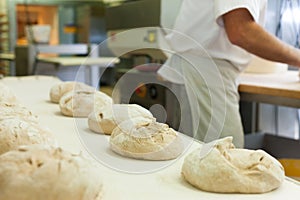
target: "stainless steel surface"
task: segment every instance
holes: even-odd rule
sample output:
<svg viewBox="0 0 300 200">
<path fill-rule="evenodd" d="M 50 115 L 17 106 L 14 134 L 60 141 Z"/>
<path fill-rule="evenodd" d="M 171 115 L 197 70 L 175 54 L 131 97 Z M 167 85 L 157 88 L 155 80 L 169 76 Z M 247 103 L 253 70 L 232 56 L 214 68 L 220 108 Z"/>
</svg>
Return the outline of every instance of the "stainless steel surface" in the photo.
<svg viewBox="0 0 300 200">
<path fill-rule="evenodd" d="M 122 4 L 118 6 L 108 7 L 106 12 L 107 30 L 120 30 L 143 27 L 160 26 L 161 24 L 160 22 L 161 0 L 142 0 L 140 1 L 135 1 Z"/>
<path fill-rule="evenodd" d="M 107 9 L 106 18 L 107 26 L 107 30 L 120 30 L 143 27 L 157 27 L 172 28 L 174 24 L 175 20 L 180 8 L 182 0 L 140 0 L 138 1 L 126 2 L 118 6 L 108 7 Z"/>
<path fill-rule="evenodd" d="M 181 4 L 182 0 L 142 0 L 132 2 L 124 3 L 118 6 L 110 7 L 107 8 L 107 18 L 106 18 L 108 34 L 108 46 L 116 56 L 128 56 L 140 54 L 149 55 L 155 60 L 166 60 L 168 56 L 168 53 L 162 49 L 169 49 L 164 37 L 168 30 L 166 29 L 172 29 Z M 128 30 L 130 32 L 123 32 Z"/>
<path fill-rule="evenodd" d="M 116 63 L 120 62 L 118 58 L 110 57 L 74 57 L 71 56 L 67 57 L 53 57 L 39 58 L 37 59 L 39 63 L 43 63 L 52 64 L 56 67 L 77 66 L 79 66 L 84 67 L 85 81 L 87 84 L 97 88 L 99 85 L 99 72 L 100 68 L 104 68 L 113 67 Z"/>
<path fill-rule="evenodd" d="M 88 55 L 88 52 L 89 54 L 91 48 L 95 48 L 95 44 L 94 46 L 90 46 L 87 44 L 81 43 L 83 44 L 69 44 L 51 45 L 36 45 L 35 48 L 36 48 L 38 53 L 46 53 L 70 55 L 76 54 L 81 55 Z"/>
<path fill-rule="evenodd" d="M 98 49 L 98 45 L 93 44 L 87 45 L 89 44 L 66 44 L 64 45 L 37 45 L 36 49 L 39 54 L 53 54 L 64 55 L 61 57 L 57 56 L 57 57 L 50 56 L 47 57 L 43 57 L 39 55 L 36 55 L 35 59 L 34 67 L 32 71 L 33 74 L 36 74 L 38 65 L 40 63 L 46 63 L 55 65 L 56 71 L 59 67 L 68 66 L 80 66 L 84 67 L 85 81 L 88 84 L 94 87 L 99 87 L 99 79 L 101 74 L 100 72 L 100 68 L 112 67 L 119 62 L 119 59 L 114 57 L 99 57 Z M 83 71 L 80 68 L 79 71 Z"/>
</svg>

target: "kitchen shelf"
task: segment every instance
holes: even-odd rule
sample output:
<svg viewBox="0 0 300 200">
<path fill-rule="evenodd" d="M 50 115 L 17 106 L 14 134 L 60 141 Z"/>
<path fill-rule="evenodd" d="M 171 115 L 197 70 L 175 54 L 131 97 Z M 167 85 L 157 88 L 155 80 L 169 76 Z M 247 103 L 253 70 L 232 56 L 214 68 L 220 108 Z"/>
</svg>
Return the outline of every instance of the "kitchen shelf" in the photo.
<svg viewBox="0 0 300 200">
<path fill-rule="evenodd" d="M 0 38 L 0 42 L 3 42 L 8 41 L 8 38 Z"/>
<path fill-rule="evenodd" d="M 9 23 L 7 20 L 7 15 L 2 13 L 0 15 L 0 49 L 0 53 L 2 53 L 8 50 L 8 46 L 9 38 L 8 40 L 9 30 Z M 7 61 L 0 60 L 0 73 L 1 75 L 5 75 L 8 74 L 9 69 L 9 65 L 7 62 Z"/>
<path fill-rule="evenodd" d="M 10 31 L 6 29 L 0 29 L 0 34 L 7 33 Z"/>
<path fill-rule="evenodd" d="M 6 20 L 5 22 L 0 22 L 0 26 L 5 26 L 9 24 Z"/>
</svg>

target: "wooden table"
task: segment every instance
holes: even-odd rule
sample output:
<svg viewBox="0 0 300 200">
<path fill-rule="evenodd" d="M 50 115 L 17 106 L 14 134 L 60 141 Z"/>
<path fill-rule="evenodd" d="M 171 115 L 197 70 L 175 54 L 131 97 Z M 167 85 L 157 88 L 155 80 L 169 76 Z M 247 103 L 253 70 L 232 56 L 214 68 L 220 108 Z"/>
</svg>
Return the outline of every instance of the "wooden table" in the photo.
<svg viewBox="0 0 300 200">
<path fill-rule="evenodd" d="M 239 82 L 239 89 L 241 100 L 248 101 L 266 103 L 278 105 L 291 107 L 300 108 L 300 80 L 298 75 L 298 71 L 288 71 L 284 73 L 270 74 L 257 74 L 245 73 L 241 74 Z"/>
</svg>

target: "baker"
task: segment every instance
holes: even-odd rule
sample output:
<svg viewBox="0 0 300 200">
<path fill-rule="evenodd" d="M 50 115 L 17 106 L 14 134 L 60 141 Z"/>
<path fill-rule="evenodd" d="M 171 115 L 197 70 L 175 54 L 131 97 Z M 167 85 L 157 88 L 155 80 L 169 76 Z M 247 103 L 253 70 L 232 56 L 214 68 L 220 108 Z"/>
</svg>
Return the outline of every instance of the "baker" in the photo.
<svg viewBox="0 0 300 200">
<path fill-rule="evenodd" d="M 194 136 L 201 141 L 208 142 L 216 139 L 220 137 L 233 136 L 233 143 L 238 147 L 243 147 L 244 143 L 244 137 L 239 108 L 239 96 L 237 86 L 238 75 L 244 70 L 251 60 L 252 54 L 268 60 L 284 63 L 291 65 L 300 67 L 300 51 L 297 49 L 284 43 L 266 31 L 263 27 L 267 3 L 267 0 L 219 0 L 209 1 L 201 0 L 183 0 L 180 11 L 175 23 L 174 28 L 166 37 L 173 51 L 173 54 L 158 72 L 162 77 L 170 81 L 184 84 L 192 112 Z"/>
</svg>

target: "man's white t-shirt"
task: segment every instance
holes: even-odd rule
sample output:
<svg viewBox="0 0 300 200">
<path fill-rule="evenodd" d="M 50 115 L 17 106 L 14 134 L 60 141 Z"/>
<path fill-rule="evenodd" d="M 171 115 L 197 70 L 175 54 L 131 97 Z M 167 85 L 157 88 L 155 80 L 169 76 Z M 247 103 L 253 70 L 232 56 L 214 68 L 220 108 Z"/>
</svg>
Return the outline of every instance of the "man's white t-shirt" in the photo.
<svg viewBox="0 0 300 200">
<path fill-rule="evenodd" d="M 251 60 L 251 55 L 241 48 L 230 43 L 226 34 L 223 24 L 222 15 L 237 8 L 243 8 L 247 9 L 258 24 L 263 25 L 266 10 L 267 0 L 183 0 L 182 5 L 174 26 L 174 31 L 167 35 L 166 38 L 172 48 L 176 53 L 189 52 L 195 54 L 203 55 L 203 51 L 213 58 L 222 59 L 229 61 L 241 72 Z"/>
<path fill-rule="evenodd" d="M 192 130 L 196 138 L 206 142 L 211 140 L 230 135 L 234 137 L 234 144 L 238 147 L 243 147 L 243 130 L 239 112 L 239 96 L 237 90 L 236 80 L 240 71 L 244 69 L 251 60 L 252 55 L 241 48 L 230 43 L 224 28 L 222 15 L 237 8 L 243 8 L 247 9 L 257 23 L 263 25 L 267 0 L 183 0 L 181 9 L 175 23 L 174 28 L 166 37 L 174 53 L 159 70 L 158 73 L 165 79 L 174 83 L 184 84 L 189 102 L 192 107 L 191 112 L 193 125 Z"/>
</svg>

